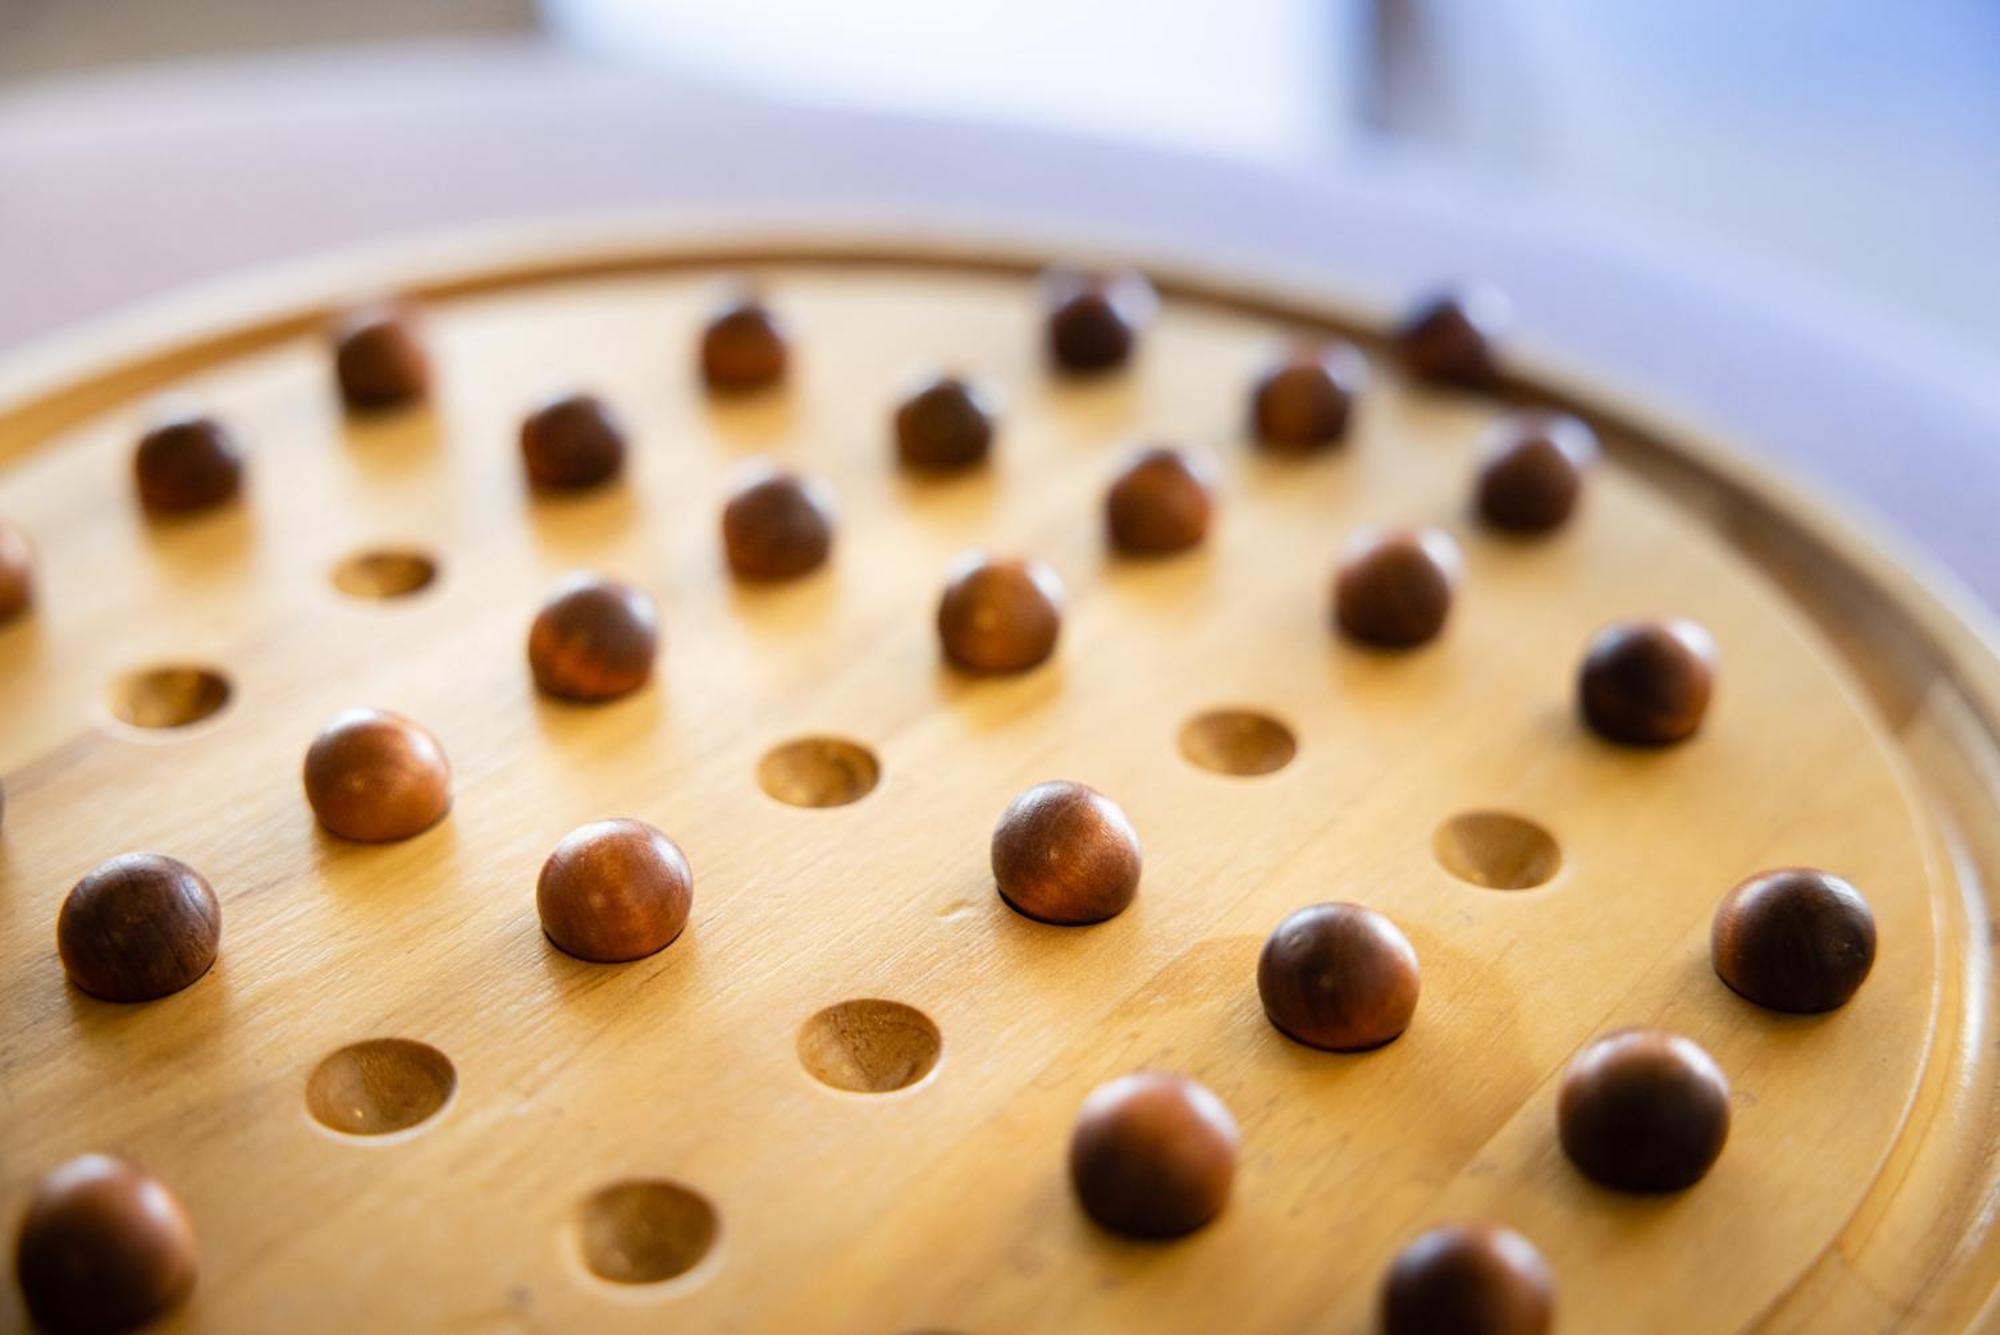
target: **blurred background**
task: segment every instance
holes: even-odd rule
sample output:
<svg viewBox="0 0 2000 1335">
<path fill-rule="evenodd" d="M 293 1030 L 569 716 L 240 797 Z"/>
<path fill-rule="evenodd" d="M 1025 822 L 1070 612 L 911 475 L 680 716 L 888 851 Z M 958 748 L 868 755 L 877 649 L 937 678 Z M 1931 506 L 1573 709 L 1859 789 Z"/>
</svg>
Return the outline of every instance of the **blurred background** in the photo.
<svg viewBox="0 0 2000 1335">
<path fill-rule="evenodd" d="M 1919 401 L 2000 404 L 2000 8 L 1996 0 L 1697 0 L 1621 5 L 1564 0 L 383 0 L 0 0 L 0 351 L 157 293 L 296 255 L 469 223 L 638 208 L 769 219 L 837 214 L 1160 240 L 1193 252 L 1298 266 L 1385 304 L 1430 278 L 1491 271 L 1517 289 L 1531 338 L 1752 436 L 1893 513 L 1923 486 L 1972 536 L 1940 540 L 1973 583 L 2000 590 L 1982 539 L 2000 484 L 1988 419 L 1920 420 Z M 1757 375 L 1814 378 L 1786 356 L 1805 340 L 1902 366 L 1901 397 L 1760 404 Z M 1959 433 L 1966 443 L 1951 487 L 1908 466 L 1908 451 Z M 1932 526 L 1921 508 L 1897 516 L 1906 529 Z"/>
</svg>

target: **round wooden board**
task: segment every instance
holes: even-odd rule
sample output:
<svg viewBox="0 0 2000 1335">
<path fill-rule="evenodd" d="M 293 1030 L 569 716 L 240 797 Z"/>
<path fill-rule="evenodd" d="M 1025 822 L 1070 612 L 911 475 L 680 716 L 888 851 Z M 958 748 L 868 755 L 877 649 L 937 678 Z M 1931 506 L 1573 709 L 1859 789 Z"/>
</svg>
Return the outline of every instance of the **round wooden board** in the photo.
<svg viewBox="0 0 2000 1335">
<path fill-rule="evenodd" d="M 1991 1296 L 1994 1095 L 1984 889 L 1995 862 L 1994 659 L 1975 633 L 1814 507 L 1632 417 L 1586 404 L 1612 452 L 1576 525 L 1540 544 L 1495 540 L 1465 515 L 1475 443 L 1498 403 L 1409 387 L 1381 360 L 1348 447 L 1304 462 L 1256 454 L 1242 432 L 1246 383 L 1280 336 L 1350 326 L 1309 303 L 1162 274 L 1168 300 L 1133 373 L 1080 385 L 1046 374 L 1028 260 L 802 249 L 733 255 L 655 247 L 513 257 L 446 276 L 366 275 L 424 297 L 442 382 L 434 410 L 361 422 L 339 413 L 317 322 L 360 284 L 85 369 L 0 407 L 0 505 L 40 546 L 40 608 L 0 634 L 0 765 L 8 795 L 0 852 L 0 1199 L 16 1211 L 38 1173 L 73 1153 L 106 1148 L 142 1159 L 181 1192 L 199 1226 L 204 1276 L 180 1329 L 1365 1330 L 1387 1259 L 1433 1221 L 1493 1216 L 1526 1231 L 1557 1270 L 1565 1330 L 1968 1328 Z M 1092 1085 L 1138 1066 L 1181 1070 L 1214 1088 L 1242 1122 L 1246 1153 L 1229 1211 L 1203 1234 L 1167 1247 L 1114 1240 L 1076 1210 L 1063 1171 L 1069 1121 Z M 1590 1037 L 1625 1024 L 1665 1024 L 1704 1044 L 1735 1086 L 1731 1144 L 1706 1182 L 1670 1199 L 1624 1198 L 1586 1184 L 1554 1145 L 1555 1079 Z M 204 871 L 224 904 L 223 954 L 212 976 L 166 1001 L 113 1007 L 68 988 L 51 943 L 60 898 L 88 866 L 128 848 L 172 853 Z M 1777 1017 L 1737 999 L 1709 970 L 1708 918 L 1730 884 L 1784 862 L 1827 866 L 1865 888 L 1882 930 L 1876 973 L 1851 1005 L 1825 1018 Z M 1387 1049 L 1345 1057 L 1296 1047 L 1264 1022 L 1253 983 L 1257 947 L 1286 911 L 1329 898 L 1370 903 L 1407 930 L 1425 970 L 1415 1025 Z M 624 967 L 577 963 L 541 937 L 532 892 L 542 858 L 567 829 L 613 814 L 655 822 L 686 848 L 697 880 L 689 932 L 662 954 Z M 1085 780 L 1122 802 L 1146 843 L 1145 882 L 1132 910 L 1093 929 L 1036 925 L 998 900 L 986 860 L 991 822 L 1018 789 L 1051 776 Z M 440 735 L 456 769 L 451 818 L 402 845 L 350 846 L 317 830 L 296 779 L 305 746 L 328 716 L 355 703 L 406 711 Z M 1722 690 L 1699 738 L 1658 754 L 1610 748 L 1572 718 L 1572 674 L 1588 634 L 1612 618 L 1691 615 L 1721 644 Z M 557 575 L 581 567 L 631 579 L 660 599 L 667 639 L 655 685 L 608 707 L 538 699 L 523 663 L 526 624 Z M 1405 656 L 1360 651 L 1328 633 L 1327 580 L 1343 537 L 1380 521 L 1443 523 L 1465 545 L 1467 586 L 1444 640 Z M 931 617 L 947 566 L 967 547 L 1040 556 L 1068 583 L 1069 611 L 1057 660 L 1019 679 L 967 681 L 940 667 Z M 759 454 L 829 477 L 843 517 L 832 567 L 786 588 L 735 586 L 720 562 L 716 515 L 733 475 Z M 130 497 L 129 450 L 157 391 L 187 391 L 244 431 L 252 469 L 242 505 L 192 523 L 147 524 Z M 1100 493 L 1125 448 L 1159 438 L 1209 450 L 1220 465 L 1220 523 L 1200 553 L 1138 564 L 1105 553 Z M 661 1285 L 612 1285 L 579 1256 L 586 1197 L 628 1177 L 683 1182 L 714 1205 L 720 1234 L 696 1269 Z M 308 1113 L 307 1077 L 341 1046 L 380 1036 L 423 1040 L 449 1055 L 458 1085 L 442 1115 L 398 1136 L 342 1137 Z M 911 1004 L 943 1034 L 935 1071 L 893 1094 L 834 1091 L 800 1064 L 799 1028 L 825 1005 L 869 997 Z M 992 467 L 960 481 L 914 482 L 890 467 L 888 408 L 916 373 L 964 369 L 999 389 L 1005 417 Z M 582 499 L 535 498 L 523 487 L 514 430 L 541 393 L 576 385 L 601 391 L 630 422 L 637 451 L 623 483 Z M 795 384 L 778 397 L 712 406 L 692 376 L 691 341 L 726 272 L 758 275 L 798 335 Z M 1538 889 L 1494 892 L 1455 878 L 1433 856 L 1440 823 L 1481 808 L 1525 815 L 1555 835 L 1563 865 Z M 874 792 L 838 809 L 794 809 L 759 791 L 759 759 L 784 740 L 827 733 L 864 743 L 882 767 Z M 1292 763 L 1256 779 L 1206 773 L 1176 749 L 1188 719 L 1225 704 L 1269 712 L 1298 740 Z M 159 662 L 211 667 L 233 688 L 224 711 L 185 730 L 137 730 L 108 713 L 126 673 Z M 343 557 L 386 545 L 433 556 L 440 578 L 407 599 L 353 599 L 329 579 Z"/>
</svg>

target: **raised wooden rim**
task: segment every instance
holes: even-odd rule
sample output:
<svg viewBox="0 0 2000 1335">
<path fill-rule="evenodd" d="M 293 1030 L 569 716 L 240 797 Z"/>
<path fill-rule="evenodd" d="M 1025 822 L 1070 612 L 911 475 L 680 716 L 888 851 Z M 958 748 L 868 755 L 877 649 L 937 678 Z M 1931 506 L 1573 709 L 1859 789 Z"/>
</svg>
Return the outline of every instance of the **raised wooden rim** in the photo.
<svg viewBox="0 0 2000 1335">
<path fill-rule="evenodd" d="M 1903 1328 L 1971 1329 L 2000 1319 L 2000 1058 L 1991 1037 L 2000 1027 L 1992 954 L 2000 899 L 2000 631 L 1952 581 L 1841 508 L 1748 460 L 1711 435 L 1574 367 L 1518 356 L 1505 396 L 1579 410 L 1606 429 L 1616 460 L 1670 496 L 1782 589 L 1848 664 L 1903 756 L 1933 818 L 1944 887 L 1938 895 L 1940 1004 L 1929 1061 L 1909 1117 L 1880 1175 L 1834 1244 L 1758 1322 L 1762 1329 L 1846 1328 L 1860 1311 L 1892 1310 Z M 312 331 L 353 300 L 388 291 L 429 302 L 536 284 L 680 269 L 793 263 L 918 266 L 1029 274 L 1070 245 L 1004 245 L 978 238 L 798 227 L 781 230 L 625 221 L 502 229 L 328 258 L 164 303 L 15 355 L 0 370 L 0 463 L 9 462 L 92 415 L 202 368 Z M 1382 315 L 1338 295 L 1183 258 L 1136 256 L 1165 293 L 1379 345 Z"/>
</svg>

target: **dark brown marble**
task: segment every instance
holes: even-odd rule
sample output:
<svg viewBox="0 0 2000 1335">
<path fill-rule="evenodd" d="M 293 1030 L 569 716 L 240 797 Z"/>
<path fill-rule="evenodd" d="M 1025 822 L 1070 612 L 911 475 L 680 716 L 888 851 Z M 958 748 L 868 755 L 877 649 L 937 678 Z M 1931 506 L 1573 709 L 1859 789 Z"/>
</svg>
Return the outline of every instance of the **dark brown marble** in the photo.
<svg viewBox="0 0 2000 1335">
<path fill-rule="evenodd" d="M 1398 1255 L 1385 1278 L 1381 1298 L 1382 1335 L 1547 1335 L 1553 1324 L 1555 1302 L 1552 1272 L 1533 1244 L 1515 1230 L 1496 1224 L 1480 1222 L 1439 1226 L 1419 1236 Z"/>
<path fill-rule="evenodd" d="M 1628 745 L 1654 747 L 1680 742 L 1692 736 L 1701 725 L 1713 693 L 1716 665 L 1715 644 L 1705 629 L 1685 619 L 1617 623 L 1599 632 L 1588 646 L 1577 682 L 1578 706 L 1585 721 L 1603 738 Z"/>
<path fill-rule="evenodd" d="M 1303 1044 L 1331 1051 L 1359 1051 L 1378 1047 L 1397 1038 L 1408 1027 L 1419 999 L 1420 975 L 1416 954 L 1404 934 L 1385 915 L 1357 904 L 1324 903 L 1297 910 L 1282 921 L 1265 942 L 1258 964 L 1258 989 L 1267 1016 L 1278 1029 Z"/>
<path fill-rule="evenodd" d="M 1214 507 L 1211 471 L 1204 462 L 1172 448 L 1150 447 L 1136 453 L 1114 479 L 1105 497 L 1106 529 L 1112 546 L 1125 554 L 1145 556 L 1172 554 L 1201 544 L 1207 533 Z"/>
<path fill-rule="evenodd" d="M 1109 798 L 1080 782 L 1052 781 L 1039 784 L 1017 796 L 997 822 L 991 842 L 991 865 L 999 893 L 1014 909 L 1035 920 L 1060 925 L 1086 925 L 1112 918 L 1129 906 L 1138 892 L 1143 857 L 1137 835 L 1122 809 Z"/>
<path fill-rule="evenodd" d="M 622 472 L 628 451 L 627 433 L 617 416 L 602 399 L 588 393 L 566 393 L 547 400 L 524 418 L 518 440 L 529 483 L 542 490 L 561 491 L 587 489 L 613 480 Z"/>
<path fill-rule="evenodd" d="M 1086 1212 L 1101 1226 L 1129 1237 L 1161 1240 L 1182 1236 L 1206 1225 L 1220 1214 L 1229 1199 L 1240 1145 L 1239 1129 L 1226 1107 L 1203 1085 L 1175 1075 L 1141 1071 L 1112 1080 L 1091 1092 L 1079 1112 L 1071 1138 L 1069 1161 L 1073 1189 Z"/>
<path fill-rule="evenodd" d="M 545 862 L 537 886 L 538 913 L 545 933 L 561 951 L 583 960 L 601 963 L 624 962 L 655 954 L 678 938 L 687 923 L 692 903 L 692 873 L 680 848 L 660 830 L 637 820 L 613 819 L 588 823 L 565 836 Z"/>
<path fill-rule="evenodd" d="M 1689 1039 L 1656 1029 L 1633 1028 L 1614 1032 L 1592 1042 L 1570 1064 L 1563 1077 L 1558 1100 L 1559 1139 L 1566 1154 L 1583 1173 L 1603 1186 L 1635 1193 L 1659 1193 L 1685 1189 L 1704 1177 L 1719 1157 L 1727 1139 L 1731 1117 L 1729 1083 L 1707 1053 Z"/>
<path fill-rule="evenodd" d="M 836 527 L 835 508 L 831 489 L 824 481 L 768 466 L 758 466 L 738 486 L 725 505 L 722 518 L 723 545 L 728 564 L 739 578 L 773 582 L 799 577 L 825 564 L 833 549 Z"/>
<path fill-rule="evenodd" d="M 1260 446 L 1275 452 L 1299 454 L 1339 444 L 1347 435 L 1359 397 L 1367 381 L 1367 362 L 1359 351 L 1343 341 L 1295 346 L 1266 368 L 1252 386 L 1250 415 L 1253 433 Z"/>
<path fill-rule="evenodd" d="M 1427 528 L 1411 530 L 1364 530 L 1347 543 L 1334 583 L 1333 612 L 1336 626 L 1350 638 L 1379 648 L 1408 649 L 1430 642 L 1444 629 L 1461 576 L 1462 562 L 1456 543 L 1441 529 Z"/>
<path fill-rule="evenodd" d="M 322 826 L 339 837 L 359 842 L 389 842 L 410 838 L 432 827 L 448 813 L 451 803 L 451 773 L 443 749 L 434 735 L 413 720 L 387 710 L 356 708 L 337 715 L 314 740 L 305 757 L 303 780 L 308 800 Z"/>
<path fill-rule="evenodd" d="M 211 886 L 197 871 L 176 859 L 152 853 L 127 853 L 96 865 L 70 890 L 59 911 L 56 934 L 59 954 L 68 977 L 77 988 L 103 1000 L 128 1003 L 154 1000 L 185 989 L 209 971 L 218 953 L 222 912 Z"/>
<path fill-rule="evenodd" d="M 528 661 L 539 689 L 553 697 L 578 702 L 599 702 L 623 696 L 641 688 L 650 679 L 660 637 L 658 614 L 652 597 L 632 585 L 580 572 L 564 579 L 533 621 L 528 638 Z"/>
<path fill-rule="evenodd" d="M 905 468 L 918 473 L 948 473 L 976 466 L 988 458 L 995 432 L 995 410 L 989 398 L 973 384 L 952 376 L 938 376 L 923 383 L 908 394 L 895 411 L 893 426 L 898 461 Z"/>
<path fill-rule="evenodd" d="M 118 1332 L 135 1330 L 167 1315 L 186 1301 L 197 1280 L 197 1245 L 192 1222 L 179 1200 L 159 1179 L 133 1163 L 104 1154 L 84 1154 L 46 1173 L 37 1185 L 21 1224 L 16 1247 L 16 1271 L 28 1314 L 40 1328 L 54 1332 Z"/>
<path fill-rule="evenodd" d="M 1795 1013 L 1820 1013 L 1842 1007 L 1867 979 L 1875 959 L 1877 936 L 1872 910 L 1856 888 L 1838 876 L 1812 868 L 1790 867 L 1763 872 L 1740 883 L 1724 898 L 1713 919 L 1711 939 L 1713 966 L 1722 980 L 1739 995 L 1768 1008 Z"/>
<path fill-rule="evenodd" d="M 1481 517 L 1493 528 L 1519 534 L 1542 534 L 1567 523 L 1583 494 L 1587 473 L 1599 453 L 1595 435 L 1581 420 L 1564 414 L 1541 412 L 1513 413 L 1497 422 L 1487 435 L 1476 487 L 1476 504 Z"/>
<path fill-rule="evenodd" d="M 431 361 L 414 318 L 407 310 L 392 305 L 354 311 L 337 322 L 332 332 L 335 354 L 336 375 L 344 403 L 350 410 L 368 412 L 400 408 L 426 399 L 431 383 Z"/>
<path fill-rule="evenodd" d="M 938 608 L 937 624 L 944 657 L 956 668 L 973 674 L 1008 674 L 1029 670 L 1047 660 L 1056 648 L 1061 626 L 1063 592 L 1061 582 L 1051 569 L 1037 561 L 997 559 L 975 556 L 961 561 L 947 583 Z"/>
<path fill-rule="evenodd" d="M 185 514 L 209 509 L 233 500 L 241 490 L 245 468 L 242 449 L 235 433 L 217 419 L 189 411 L 175 410 L 141 437 L 134 455 L 133 472 L 142 508 L 155 515 Z"/>
</svg>

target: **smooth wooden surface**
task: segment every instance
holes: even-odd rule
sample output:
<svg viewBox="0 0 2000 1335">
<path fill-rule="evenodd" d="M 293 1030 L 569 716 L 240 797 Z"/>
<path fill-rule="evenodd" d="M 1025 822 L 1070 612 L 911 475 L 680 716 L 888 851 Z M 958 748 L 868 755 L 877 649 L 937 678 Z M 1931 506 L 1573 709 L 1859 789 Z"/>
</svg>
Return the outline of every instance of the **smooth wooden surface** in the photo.
<svg viewBox="0 0 2000 1335">
<path fill-rule="evenodd" d="M 1381 365 L 1348 450 L 1303 462 L 1255 456 L 1240 433 L 1246 385 L 1280 327 L 1242 309 L 1171 297 L 1136 374 L 1085 387 L 1052 384 L 1041 366 L 1033 285 L 1005 270 L 788 262 L 758 270 L 799 335 L 796 389 L 780 398 L 711 409 L 693 381 L 692 346 L 716 273 L 664 264 L 532 285 L 464 283 L 430 308 L 443 385 L 435 413 L 357 425 L 338 415 L 323 347 L 285 321 L 0 416 L 0 507 L 42 546 L 42 611 L 0 634 L 0 764 L 9 794 L 0 847 L 0 1189 L 11 1206 L 41 1169 L 85 1149 L 133 1153 L 181 1191 L 202 1234 L 204 1272 L 185 1329 L 1316 1329 L 1364 1329 L 1389 1256 L 1437 1220 L 1486 1214 L 1527 1232 L 1556 1268 L 1565 1330 L 1965 1327 L 1992 1287 L 1962 1206 L 1990 1181 L 1991 1058 L 1967 1032 L 1989 1008 L 1973 849 L 1951 837 L 1983 799 L 1965 738 L 1989 736 L 1991 660 L 1885 622 L 1860 582 L 1875 640 L 1909 637 L 1902 678 L 1815 625 L 1832 594 L 1801 595 L 1750 534 L 1704 520 L 1763 511 L 1689 508 L 1704 462 L 1619 438 L 1575 528 L 1543 545 L 1489 539 L 1466 519 L 1475 439 L 1495 405 L 1407 390 Z M 1554 1077 L 1590 1036 L 1629 1023 L 1664 1023 L 1701 1041 L 1735 1083 L 1735 1131 L 1715 1173 L 1680 1198 L 1635 1201 L 1588 1187 L 1554 1146 Z M 1202 1079 L 1243 1124 L 1245 1163 L 1224 1218 L 1184 1244 L 1139 1247 L 1096 1232 L 1071 1202 L 1061 1166 L 1070 1117 L 1096 1082 L 1150 1064 Z M 50 939 L 60 896 L 96 860 L 136 847 L 184 857 L 213 881 L 225 913 L 217 971 L 182 995 L 134 1009 L 93 1002 L 65 986 Z M 1875 975 L 1845 1011 L 1810 1020 L 1755 1011 L 1716 981 L 1705 958 L 1709 912 L 1742 875 L 1791 861 L 1828 866 L 1869 894 L 1883 938 Z M 1258 1012 L 1253 965 L 1264 934 L 1293 907 L 1344 897 L 1388 912 L 1417 947 L 1425 988 L 1410 1032 L 1383 1051 L 1343 1057 L 1292 1046 Z M 679 943 L 635 965 L 588 966 L 555 952 L 535 925 L 534 875 L 563 832 L 606 815 L 645 818 L 678 840 L 695 868 L 695 912 Z M 1148 855 L 1138 903 L 1107 925 L 1071 930 L 1027 922 L 1000 903 L 986 865 L 991 822 L 1020 788 L 1052 776 L 1088 781 L 1125 805 Z M 457 771 L 452 816 L 406 845 L 347 846 L 315 830 L 296 775 L 314 730 L 349 704 L 402 710 L 439 734 Z M 1589 632 L 1613 617 L 1664 611 L 1701 619 L 1721 644 L 1721 690 L 1702 736 L 1665 753 L 1621 752 L 1585 735 L 1570 716 L 1571 673 Z M 1469 582 L 1443 640 L 1406 657 L 1352 649 L 1327 631 L 1327 580 L 1348 530 L 1382 520 L 1443 522 L 1465 542 Z M 523 657 L 528 620 L 558 574 L 579 566 L 636 581 L 661 599 L 666 639 L 654 688 L 594 709 L 537 699 Z M 965 681 L 939 666 L 931 612 L 952 556 L 974 544 L 1049 560 L 1068 583 L 1071 611 L 1055 662 L 1018 680 Z M 130 498 L 126 455 L 159 372 L 241 426 L 252 452 L 243 506 L 170 528 L 147 525 Z M 831 478 L 843 516 L 832 566 L 793 587 L 739 589 L 723 570 L 716 520 L 732 476 L 760 452 Z M 1099 498 L 1129 442 L 1159 437 L 1213 451 L 1221 465 L 1220 516 L 1205 550 L 1158 563 L 1106 555 Z M 694 1270 L 661 1286 L 613 1286 L 584 1271 L 579 1207 L 602 1186 L 660 1176 L 700 1191 L 719 1215 L 718 1243 Z M 457 1087 L 439 1118 L 376 1143 L 333 1136 L 307 1112 L 308 1078 L 332 1052 L 375 1037 L 430 1043 L 456 1065 Z M 912 482 L 892 471 L 887 411 L 911 376 L 943 364 L 993 381 L 1006 410 L 992 468 L 957 482 Z M 914 1087 L 879 1095 L 831 1090 L 801 1067 L 799 1028 L 827 1005 L 868 997 L 914 1005 L 942 1032 L 943 1057 Z M 634 427 L 627 482 L 582 500 L 529 496 L 512 433 L 538 394 L 575 385 L 605 393 Z M 1528 815 L 1556 837 L 1563 865 L 1544 888 L 1496 892 L 1456 879 L 1433 858 L 1436 827 L 1461 811 Z M 881 782 L 853 806 L 794 809 L 759 792 L 758 761 L 777 743 L 823 733 L 865 743 Z M 113 682 L 150 662 L 202 663 L 231 679 L 229 707 L 185 732 L 138 731 L 108 717 Z M 1289 723 L 1298 755 L 1269 776 L 1227 779 L 1181 759 L 1182 724 L 1215 705 L 1252 705 Z M 348 598 L 330 575 L 356 549 L 422 548 L 441 576 L 405 601 Z M 1938 659 L 1975 675 L 1962 708 Z M 1919 702 L 1885 709 L 1894 678 Z"/>
</svg>

